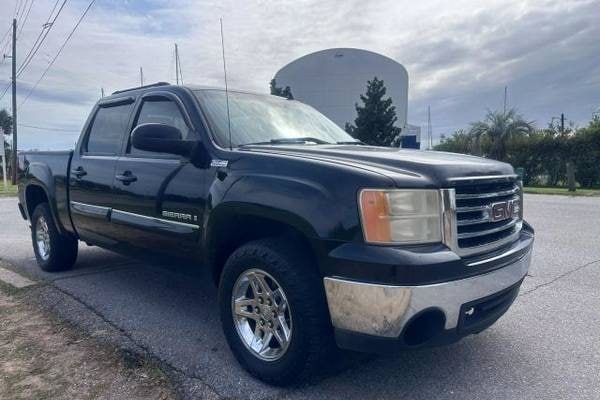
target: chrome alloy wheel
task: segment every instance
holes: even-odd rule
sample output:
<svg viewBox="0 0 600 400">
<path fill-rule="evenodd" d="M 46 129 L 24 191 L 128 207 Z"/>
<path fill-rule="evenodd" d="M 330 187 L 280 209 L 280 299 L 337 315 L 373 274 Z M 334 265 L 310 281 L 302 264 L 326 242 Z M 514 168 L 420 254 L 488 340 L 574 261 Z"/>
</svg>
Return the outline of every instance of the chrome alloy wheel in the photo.
<svg viewBox="0 0 600 400">
<path fill-rule="evenodd" d="M 36 225 L 36 233 L 35 231 L 36 244 L 40 257 L 45 261 L 49 259 L 50 253 L 50 236 L 48 226 L 45 218 L 42 216 L 38 218 Z"/>
<path fill-rule="evenodd" d="M 245 271 L 240 275 L 234 285 L 231 299 L 233 320 L 238 334 L 245 346 L 257 357 L 266 361 L 275 361 L 282 357 L 288 348 L 292 334 L 292 319 L 289 305 L 285 294 L 280 284 L 270 275 L 262 270 L 254 268 Z"/>
</svg>

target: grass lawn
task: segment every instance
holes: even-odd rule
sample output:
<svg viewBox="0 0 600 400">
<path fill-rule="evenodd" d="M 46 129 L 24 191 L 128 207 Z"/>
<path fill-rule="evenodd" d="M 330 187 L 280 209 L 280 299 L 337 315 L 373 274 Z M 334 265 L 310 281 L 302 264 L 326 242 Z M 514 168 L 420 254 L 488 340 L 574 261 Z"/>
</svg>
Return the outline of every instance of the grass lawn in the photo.
<svg viewBox="0 0 600 400">
<path fill-rule="evenodd" d="M 15 196 L 17 195 L 17 187 L 16 185 L 12 185 L 9 181 L 7 182 L 8 186 L 7 187 L 7 191 L 4 190 L 2 179 L 0 177 L 0 197 L 4 197 Z"/>
<path fill-rule="evenodd" d="M 574 192 L 569 192 L 567 188 L 559 187 L 524 187 L 524 193 L 537 194 L 559 195 L 580 196 L 600 196 L 600 189 L 583 189 L 579 188 Z"/>
</svg>

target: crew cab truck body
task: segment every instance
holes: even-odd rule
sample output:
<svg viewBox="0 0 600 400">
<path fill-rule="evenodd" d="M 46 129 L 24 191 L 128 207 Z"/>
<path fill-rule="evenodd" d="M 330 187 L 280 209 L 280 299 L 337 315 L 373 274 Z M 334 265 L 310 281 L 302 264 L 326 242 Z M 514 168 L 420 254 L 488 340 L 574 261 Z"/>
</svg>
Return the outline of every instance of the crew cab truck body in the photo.
<svg viewBox="0 0 600 400">
<path fill-rule="evenodd" d="M 19 209 L 31 223 L 34 251 L 41 267 L 47 270 L 67 269 L 75 262 L 78 241 L 129 254 L 156 252 L 190 257 L 210 270 L 219 291 L 222 325 L 231 349 L 244 367 L 263 380 L 282 385 L 320 368 L 334 347 L 376 352 L 453 342 L 490 326 L 510 307 L 528 270 L 534 237 L 532 228 L 523 220 L 522 187 L 511 166 L 491 160 L 455 154 L 366 146 L 356 141 L 315 110 L 300 103 L 271 96 L 158 84 L 115 93 L 97 102 L 73 152 L 20 152 Z"/>
</svg>

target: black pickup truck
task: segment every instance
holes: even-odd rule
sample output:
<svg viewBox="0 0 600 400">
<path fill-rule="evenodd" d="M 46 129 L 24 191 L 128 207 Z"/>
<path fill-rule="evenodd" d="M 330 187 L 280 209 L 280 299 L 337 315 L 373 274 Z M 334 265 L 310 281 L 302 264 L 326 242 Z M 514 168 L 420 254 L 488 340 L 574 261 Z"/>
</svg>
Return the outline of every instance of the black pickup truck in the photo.
<svg viewBox="0 0 600 400">
<path fill-rule="evenodd" d="M 487 159 L 447 153 L 367 146 L 353 138 L 310 106 L 273 96 L 160 83 L 115 93 L 95 104 L 73 152 L 22 152 L 19 157 L 19 208 L 24 218 L 30 220 L 34 253 L 41 268 L 48 271 L 68 270 L 76 261 L 79 241 L 131 255 L 158 252 L 195 259 L 199 268 L 208 268 L 218 288 L 222 326 L 229 346 L 241 364 L 254 375 L 272 384 L 285 384 L 323 368 L 336 346 L 360 351 L 377 352 L 450 343 L 490 327 L 511 305 L 529 268 L 534 233 L 523 219 L 522 186 L 510 165 Z"/>
</svg>

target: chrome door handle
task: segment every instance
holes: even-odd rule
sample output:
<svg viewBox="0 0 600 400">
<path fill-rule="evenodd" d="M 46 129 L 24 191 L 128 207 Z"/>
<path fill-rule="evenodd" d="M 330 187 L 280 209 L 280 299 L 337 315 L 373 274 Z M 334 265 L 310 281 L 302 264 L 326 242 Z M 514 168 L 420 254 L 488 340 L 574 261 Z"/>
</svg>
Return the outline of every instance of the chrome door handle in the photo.
<svg viewBox="0 0 600 400">
<path fill-rule="evenodd" d="M 88 174 L 82 166 L 80 166 L 76 168 L 71 170 L 71 174 L 75 176 L 76 179 L 79 179 L 84 176 Z"/>
<path fill-rule="evenodd" d="M 124 185 L 128 185 L 133 182 L 137 181 L 137 177 L 130 172 L 132 171 L 126 171 L 122 174 L 118 174 L 114 177 L 118 180 L 121 181 Z"/>
</svg>

